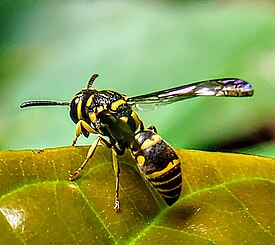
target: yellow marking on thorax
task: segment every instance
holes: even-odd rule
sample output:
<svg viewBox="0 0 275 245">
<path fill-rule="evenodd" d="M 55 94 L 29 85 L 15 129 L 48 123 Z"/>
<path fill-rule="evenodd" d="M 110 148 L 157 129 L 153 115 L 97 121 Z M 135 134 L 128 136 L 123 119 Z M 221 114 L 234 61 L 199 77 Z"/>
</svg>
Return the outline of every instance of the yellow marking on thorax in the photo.
<svg viewBox="0 0 275 245">
<path fill-rule="evenodd" d="M 120 99 L 118 100 L 113 102 L 111 106 L 111 110 L 116 111 L 117 108 L 121 105 L 126 103 L 126 101 L 122 99 Z"/>
<path fill-rule="evenodd" d="M 90 107 L 92 102 L 94 98 L 94 95 L 91 95 L 87 101 L 86 104 L 87 107 Z"/>
<path fill-rule="evenodd" d="M 179 159 L 174 159 L 173 161 L 168 164 L 165 168 L 159 171 L 155 172 L 151 174 L 146 175 L 147 178 L 149 179 L 153 179 L 158 177 L 169 171 L 177 165 L 180 165 L 180 163 Z"/>
<path fill-rule="evenodd" d="M 96 123 L 96 118 L 97 114 L 105 110 L 106 106 L 105 105 L 103 106 L 101 105 L 95 108 L 93 108 L 93 112 L 89 112 L 89 117 L 91 121 L 91 122 Z"/>
<path fill-rule="evenodd" d="M 158 143 L 161 139 L 161 138 L 158 134 L 154 134 L 150 139 L 146 139 L 142 144 L 140 148 L 142 149 L 140 150 L 145 150 L 153 146 Z"/>
</svg>

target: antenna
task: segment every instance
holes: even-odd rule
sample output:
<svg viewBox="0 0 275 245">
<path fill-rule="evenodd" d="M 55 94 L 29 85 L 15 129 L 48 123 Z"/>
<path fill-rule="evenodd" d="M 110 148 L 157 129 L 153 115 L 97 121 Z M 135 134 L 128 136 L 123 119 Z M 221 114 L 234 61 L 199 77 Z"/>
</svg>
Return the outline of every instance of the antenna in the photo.
<svg viewBox="0 0 275 245">
<path fill-rule="evenodd" d="M 55 105 L 62 106 L 70 106 L 70 102 L 64 102 L 48 101 L 26 101 L 28 102 L 23 102 L 20 106 L 20 108 L 22 108 L 36 106 L 51 106 Z"/>
<path fill-rule="evenodd" d="M 91 88 L 93 84 L 93 83 L 95 80 L 99 75 L 97 74 L 93 74 L 89 80 L 87 85 L 87 89 Z"/>
</svg>

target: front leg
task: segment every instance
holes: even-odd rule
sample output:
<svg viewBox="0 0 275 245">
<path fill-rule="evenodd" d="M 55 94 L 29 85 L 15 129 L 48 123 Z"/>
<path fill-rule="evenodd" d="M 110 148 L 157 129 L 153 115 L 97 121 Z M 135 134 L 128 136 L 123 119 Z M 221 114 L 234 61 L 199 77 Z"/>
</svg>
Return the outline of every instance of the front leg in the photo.
<svg viewBox="0 0 275 245">
<path fill-rule="evenodd" d="M 89 149 L 85 159 L 83 163 L 81 165 L 74 173 L 69 175 L 69 179 L 72 180 L 76 179 L 77 177 L 83 169 L 89 160 L 93 155 L 96 149 L 100 142 L 103 146 L 105 146 L 111 149 L 111 144 L 105 139 L 100 136 L 98 136 L 96 140 L 93 143 Z"/>
<path fill-rule="evenodd" d="M 78 138 L 82 132 L 82 130 L 83 128 L 90 133 L 97 134 L 99 133 L 91 127 L 88 123 L 83 120 L 79 120 L 77 124 L 76 125 L 76 134 L 73 141 L 72 145 L 73 147 L 76 143 Z"/>
</svg>

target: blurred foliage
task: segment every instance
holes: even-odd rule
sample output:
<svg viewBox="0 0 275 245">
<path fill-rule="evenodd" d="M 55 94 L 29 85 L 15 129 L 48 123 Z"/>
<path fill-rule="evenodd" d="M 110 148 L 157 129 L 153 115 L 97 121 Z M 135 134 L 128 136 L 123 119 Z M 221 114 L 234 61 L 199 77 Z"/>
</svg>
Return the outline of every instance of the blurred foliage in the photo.
<svg viewBox="0 0 275 245">
<path fill-rule="evenodd" d="M 130 95 L 146 93 L 205 79 L 224 77 L 239 77 L 252 83 L 255 89 L 255 97 L 242 99 L 214 98 L 201 98 L 163 107 L 153 111 L 138 113 L 147 125 L 154 124 L 161 135 L 175 147 L 202 149 L 210 149 L 224 141 L 244 138 L 269 122 L 274 120 L 275 102 L 274 97 L 275 89 L 274 74 L 275 54 L 275 29 L 274 2 L 240 1 L 189 1 L 28 1 L 1 1 L 1 44 L 0 70 L 1 78 L 0 117 L 1 149 L 39 148 L 69 145 L 74 137 L 74 127 L 65 108 L 39 108 L 20 110 L 19 105 L 24 101 L 34 99 L 70 100 L 75 93 L 85 86 L 87 81 L 92 73 L 98 72 L 101 76 L 94 85 L 100 89 L 111 89 Z M 274 143 L 269 143 L 252 148 L 249 152 L 275 157 Z M 81 139 L 79 144 L 90 144 L 94 139 Z"/>
<path fill-rule="evenodd" d="M 68 147 L 56 149 L 49 149 L 42 151 L 0 151 L 0 244 L 275 244 L 275 219 L 274 206 L 275 198 L 274 177 L 275 160 L 262 157 L 233 154 L 203 152 L 178 149 L 177 153 L 182 162 L 183 188 L 181 197 L 174 205 L 168 207 L 157 192 L 142 178 L 129 152 L 120 158 L 121 168 L 121 185 L 120 192 L 121 210 L 118 214 L 113 209 L 115 193 L 115 177 L 112 170 L 111 150 L 99 146 L 92 160 L 86 167 L 77 180 L 72 182 L 68 180 L 68 171 L 74 171 L 84 159 L 88 147 Z"/>
</svg>

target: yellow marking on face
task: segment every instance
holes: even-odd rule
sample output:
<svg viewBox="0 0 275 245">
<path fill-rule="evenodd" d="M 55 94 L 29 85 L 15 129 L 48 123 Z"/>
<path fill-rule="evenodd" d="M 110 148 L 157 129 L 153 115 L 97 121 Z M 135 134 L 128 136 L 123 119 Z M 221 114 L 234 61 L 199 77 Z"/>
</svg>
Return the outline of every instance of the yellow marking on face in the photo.
<svg viewBox="0 0 275 245">
<path fill-rule="evenodd" d="M 176 165 L 172 162 L 170 162 L 165 168 L 159 171 L 155 172 L 151 174 L 146 175 L 147 178 L 149 179 L 153 179 L 159 177 L 165 173 L 169 171 L 176 166 L 180 164 L 180 163 L 179 161 L 177 165 Z"/>
<path fill-rule="evenodd" d="M 115 111 L 119 106 L 126 103 L 127 102 L 122 99 L 120 99 L 118 100 L 113 102 L 111 106 L 111 110 Z"/>
<path fill-rule="evenodd" d="M 136 159 L 137 163 L 140 165 L 144 164 L 145 162 L 145 157 L 141 155 L 139 155 Z"/>
<path fill-rule="evenodd" d="M 87 101 L 86 104 L 87 107 L 90 107 L 92 102 L 94 98 L 94 95 L 91 95 Z"/>
<path fill-rule="evenodd" d="M 120 117 L 121 120 L 126 123 L 128 122 L 128 117 Z"/>
<path fill-rule="evenodd" d="M 150 139 L 146 139 L 142 144 L 141 146 L 141 150 L 145 150 L 153 146 L 158 143 L 161 139 L 161 138 L 158 134 L 154 134 Z"/>
<path fill-rule="evenodd" d="M 82 114 L 82 101 L 80 98 L 79 101 L 77 105 L 77 112 L 78 120 L 79 120 L 83 119 Z"/>
</svg>

